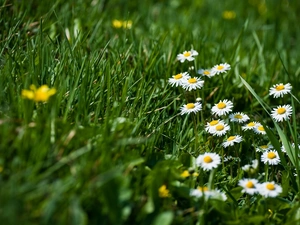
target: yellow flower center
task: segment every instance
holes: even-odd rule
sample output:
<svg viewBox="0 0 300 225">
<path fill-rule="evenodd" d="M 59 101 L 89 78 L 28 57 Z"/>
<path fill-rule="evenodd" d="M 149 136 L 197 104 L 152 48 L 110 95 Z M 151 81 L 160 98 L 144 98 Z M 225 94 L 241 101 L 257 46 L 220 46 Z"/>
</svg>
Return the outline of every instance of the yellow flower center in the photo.
<svg viewBox="0 0 300 225">
<path fill-rule="evenodd" d="M 267 189 L 270 190 L 274 190 L 275 189 L 275 185 L 271 183 L 268 183 L 266 186 Z"/>
<path fill-rule="evenodd" d="M 178 80 L 182 78 L 183 77 L 181 73 L 176 75 L 175 74 L 174 79 Z"/>
<path fill-rule="evenodd" d="M 205 192 L 203 191 L 208 191 L 208 187 L 198 187 L 197 189 L 200 191 Z"/>
<path fill-rule="evenodd" d="M 217 70 L 221 70 L 225 68 L 223 67 L 225 66 L 219 65 L 217 66 Z"/>
<path fill-rule="evenodd" d="M 188 103 L 186 106 L 187 109 L 191 109 L 195 108 L 195 104 L 192 103 Z"/>
<path fill-rule="evenodd" d="M 221 123 L 220 125 L 217 125 L 216 128 L 217 131 L 221 131 L 225 128 L 224 127 Z"/>
<path fill-rule="evenodd" d="M 218 109 L 224 109 L 226 106 L 226 104 L 222 102 L 221 102 L 217 104 Z"/>
<path fill-rule="evenodd" d="M 234 118 L 238 119 L 242 119 L 243 118 L 241 114 L 237 114 L 233 116 L 235 117 Z"/>
<path fill-rule="evenodd" d="M 279 85 L 274 88 L 278 91 L 284 90 L 285 88 L 286 87 L 282 84 Z"/>
<path fill-rule="evenodd" d="M 205 75 L 210 75 L 210 71 L 206 70 L 202 73 Z"/>
<path fill-rule="evenodd" d="M 277 111 L 278 114 L 284 114 L 286 111 L 286 109 L 282 107 L 280 108 L 278 108 Z"/>
<path fill-rule="evenodd" d="M 263 126 L 259 126 L 257 129 L 260 131 L 265 131 L 264 127 Z"/>
<path fill-rule="evenodd" d="M 231 141 L 237 138 L 234 136 L 230 136 L 227 140 L 227 141 Z"/>
<path fill-rule="evenodd" d="M 186 51 L 183 55 L 186 57 L 189 57 L 191 54 L 191 52 L 189 51 L 187 53 Z"/>
<path fill-rule="evenodd" d="M 254 188 L 254 185 L 252 181 L 248 181 L 246 185 L 247 188 Z"/>
<path fill-rule="evenodd" d="M 269 152 L 267 155 L 267 156 L 269 159 L 273 159 L 276 158 L 276 154 L 273 152 Z"/>
<path fill-rule="evenodd" d="M 209 122 L 210 126 L 214 126 L 218 124 L 220 122 L 218 120 L 214 120 L 210 122 L 210 124 Z"/>
<path fill-rule="evenodd" d="M 255 124 L 254 122 L 251 122 L 247 124 L 248 127 L 252 127 L 256 125 Z"/>
<path fill-rule="evenodd" d="M 261 145 L 263 146 L 258 146 L 263 149 L 267 149 L 269 147 L 266 145 Z"/>
<path fill-rule="evenodd" d="M 203 159 L 203 160 L 205 163 L 209 163 L 213 162 L 212 158 L 209 156 L 205 156 Z"/>
<path fill-rule="evenodd" d="M 190 83 L 196 83 L 197 81 L 197 79 L 193 78 L 191 78 L 187 81 Z"/>
</svg>

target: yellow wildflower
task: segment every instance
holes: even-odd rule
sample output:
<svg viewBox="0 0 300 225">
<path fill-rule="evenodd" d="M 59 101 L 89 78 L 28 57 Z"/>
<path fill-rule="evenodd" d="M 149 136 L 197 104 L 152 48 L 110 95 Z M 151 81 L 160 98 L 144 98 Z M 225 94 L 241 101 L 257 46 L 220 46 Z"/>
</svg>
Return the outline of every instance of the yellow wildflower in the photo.
<svg viewBox="0 0 300 225">
<path fill-rule="evenodd" d="M 190 174 L 188 170 L 184 170 L 181 174 L 180 176 L 184 178 L 186 178 L 190 176 Z"/>
<path fill-rule="evenodd" d="M 121 28 L 123 26 L 123 22 L 119 20 L 113 20 L 112 25 L 113 23 L 113 27 L 117 28 Z"/>
<path fill-rule="evenodd" d="M 117 29 L 122 28 L 127 29 L 131 29 L 132 25 L 132 21 L 130 20 L 123 20 L 125 21 L 119 20 L 114 20 L 113 19 L 112 24 L 114 28 L 119 28 Z"/>
<path fill-rule="evenodd" d="M 236 13 L 233 11 L 224 11 L 222 15 L 224 19 L 229 20 L 231 20 L 236 18 Z"/>
<path fill-rule="evenodd" d="M 167 185 L 163 185 L 159 188 L 158 193 L 159 191 L 159 197 L 164 198 L 171 196 L 170 195 L 169 191 L 166 186 Z"/>
<path fill-rule="evenodd" d="M 31 85 L 30 88 L 30 90 L 22 90 L 22 97 L 25 98 L 32 100 L 36 102 L 47 102 L 50 97 L 56 93 L 56 89 L 55 88 L 51 88 L 51 90 L 47 85 L 43 85 L 37 89 L 35 85 Z"/>
</svg>

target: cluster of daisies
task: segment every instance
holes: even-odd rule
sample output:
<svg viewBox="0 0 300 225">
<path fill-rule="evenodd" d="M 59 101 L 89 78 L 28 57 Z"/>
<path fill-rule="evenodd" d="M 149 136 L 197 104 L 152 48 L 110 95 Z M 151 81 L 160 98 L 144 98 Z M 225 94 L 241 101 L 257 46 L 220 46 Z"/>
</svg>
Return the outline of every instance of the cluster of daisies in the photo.
<svg viewBox="0 0 300 225">
<path fill-rule="evenodd" d="M 264 126 L 260 122 L 254 121 L 250 121 L 250 117 L 244 113 L 240 112 L 232 112 L 233 108 L 233 102 L 227 99 L 224 99 L 215 104 L 211 109 L 211 113 L 214 119 L 206 123 L 205 128 L 206 132 L 214 136 L 220 137 L 224 136 L 226 137 L 221 145 L 225 148 L 233 146 L 242 142 L 244 138 L 239 134 L 229 134 L 232 126 L 224 121 L 227 121 L 240 124 L 241 131 L 246 132 L 252 131 L 256 134 L 265 135 L 266 133 Z M 252 194 L 258 193 L 266 197 L 275 197 L 282 192 L 281 187 L 273 182 L 267 182 L 259 184 L 257 180 L 253 179 L 242 179 L 239 183 L 245 193 Z M 187 72 L 183 72 L 172 76 L 169 80 L 170 86 L 181 87 L 186 91 L 193 91 L 200 89 L 204 86 L 204 81 L 199 77 L 193 77 Z M 196 157 L 196 165 L 204 171 L 210 171 L 218 167 L 221 163 L 221 158 L 219 154 L 211 152 L 207 152 Z M 261 153 L 261 162 L 268 165 L 278 165 L 280 162 L 280 158 L 277 151 L 270 145 L 266 145 L 257 147 L 256 151 Z M 221 63 L 208 69 L 201 69 L 196 72 L 203 77 L 211 78 L 217 75 L 228 72 L 231 68 L 229 64 L 225 63 Z M 290 105 L 281 105 L 274 108 L 270 114 L 276 122 L 281 122 L 289 119 L 293 110 Z M 270 88 L 269 95 L 278 98 L 290 93 L 292 88 L 290 84 L 279 83 Z M 217 190 L 210 190 L 201 187 L 201 188 L 191 190 L 190 195 L 196 197 L 203 197 L 211 198 L 212 194 L 213 193 L 221 199 L 225 200 L 224 194 Z M 202 106 L 201 102 L 196 100 L 196 102 L 191 102 L 183 105 L 180 109 L 180 114 L 183 115 L 193 113 L 195 114 L 202 110 Z M 177 55 L 177 59 L 182 63 L 186 61 L 193 61 L 198 54 L 198 52 L 194 50 L 190 50 Z M 257 170 L 258 166 L 258 160 L 254 159 L 251 164 L 245 165 L 241 168 L 245 171 L 249 172 Z"/>
<path fill-rule="evenodd" d="M 280 105 L 272 109 L 271 115 L 273 119 L 277 122 L 280 122 L 285 121 L 289 119 L 292 113 L 292 107 L 288 104 L 286 105 Z M 279 84 L 277 84 L 270 88 L 269 93 L 269 95 L 274 97 L 275 98 L 282 97 L 287 94 L 291 93 L 292 87 L 289 83 L 285 84 L 281 83 Z"/>
</svg>

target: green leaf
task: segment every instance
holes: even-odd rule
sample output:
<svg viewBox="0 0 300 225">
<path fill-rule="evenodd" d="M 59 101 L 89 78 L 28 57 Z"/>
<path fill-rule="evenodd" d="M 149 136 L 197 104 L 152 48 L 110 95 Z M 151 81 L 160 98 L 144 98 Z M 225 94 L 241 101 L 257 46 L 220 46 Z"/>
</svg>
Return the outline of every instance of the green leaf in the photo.
<svg viewBox="0 0 300 225">
<path fill-rule="evenodd" d="M 154 220 L 153 225 L 170 225 L 172 223 L 174 216 L 173 212 L 171 211 L 168 211 L 164 212 L 158 215 Z"/>
</svg>

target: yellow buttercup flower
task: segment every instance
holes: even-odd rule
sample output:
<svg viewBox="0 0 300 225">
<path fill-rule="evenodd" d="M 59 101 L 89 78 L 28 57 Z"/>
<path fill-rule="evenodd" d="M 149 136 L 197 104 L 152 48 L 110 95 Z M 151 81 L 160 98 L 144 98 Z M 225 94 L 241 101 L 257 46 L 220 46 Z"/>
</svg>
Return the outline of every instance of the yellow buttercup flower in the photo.
<svg viewBox="0 0 300 225">
<path fill-rule="evenodd" d="M 113 19 L 112 24 L 114 28 L 119 28 L 117 29 L 122 28 L 127 29 L 131 29 L 132 25 L 132 21 L 130 20 L 123 20 L 125 21 L 121 20 L 114 20 Z"/>
<path fill-rule="evenodd" d="M 190 174 L 188 170 L 184 170 L 180 175 L 181 177 L 186 178 L 190 176 Z"/>
<path fill-rule="evenodd" d="M 25 98 L 32 100 L 36 102 L 47 102 L 50 97 L 56 93 L 56 89 L 54 88 L 50 88 L 46 85 L 42 85 L 42 86 L 38 88 L 37 89 L 35 85 L 31 85 L 30 88 L 30 90 L 22 90 L 22 97 Z"/>
<path fill-rule="evenodd" d="M 169 191 L 166 186 L 167 185 L 163 185 L 159 188 L 158 193 L 159 191 L 159 197 L 163 198 L 170 197 L 170 195 Z"/>
<path fill-rule="evenodd" d="M 222 15 L 223 18 L 229 20 L 235 19 L 236 17 L 236 13 L 233 11 L 224 11 Z"/>
</svg>

